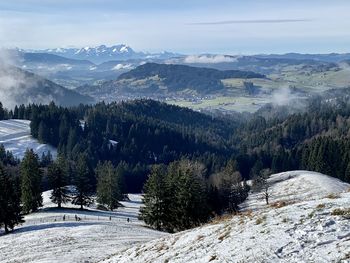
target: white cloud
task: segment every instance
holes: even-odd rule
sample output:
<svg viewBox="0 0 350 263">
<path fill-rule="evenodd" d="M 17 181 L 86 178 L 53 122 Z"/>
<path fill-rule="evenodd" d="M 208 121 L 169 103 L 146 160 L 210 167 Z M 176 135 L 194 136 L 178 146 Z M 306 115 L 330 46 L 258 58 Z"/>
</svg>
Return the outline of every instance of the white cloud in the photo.
<svg viewBox="0 0 350 263">
<path fill-rule="evenodd" d="M 229 56 L 221 55 L 191 55 L 186 57 L 185 56 L 184 63 L 192 64 L 193 63 L 204 64 L 208 64 L 223 63 L 236 62 L 238 58 L 238 57 Z"/>
<path fill-rule="evenodd" d="M 118 70 L 127 69 L 131 69 L 132 67 L 132 65 L 130 64 L 118 64 L 111 69 L 113 70 Z"/>
</svg>

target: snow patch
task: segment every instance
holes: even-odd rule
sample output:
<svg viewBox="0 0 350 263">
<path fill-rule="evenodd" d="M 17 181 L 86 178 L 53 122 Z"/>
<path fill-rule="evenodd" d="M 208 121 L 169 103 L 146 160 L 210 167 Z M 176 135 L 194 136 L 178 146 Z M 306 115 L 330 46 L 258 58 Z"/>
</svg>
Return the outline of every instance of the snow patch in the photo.
<svg viewBox="0 0 350 263">
<path fill-rule="evenodd" d="M 97 262 L 122 250 L 140 243 L 143 243 L 152 239 L 161 237 L 168 234 L 148 229 L 138 218 L 139 209 L 141 205 L 141 195 L 133 194 L 128 195 L 130 201 L 121 202 L 125 206 L 113 211 L 104 211 L 98 210 L 93 206 L 85 210 L 77 210 L 78 207 L 70 204 L 63 205 L 63 209 L 57 209 L 55 204 L 51 202 L 50 197 L 51 191 L 43 192 L 43 200 L 44 206 L 39 212 L 28 215 L 25 218 L 26 222 L 21 226 L 17 228 L 13 234 L 7 235 L 0 235 L 0 262 L 58 262 L 74 263 L 77 262 Z M 75 216 L 81 219 L 76 221 Z"/>
<path fill-rule="evenodd" d="M 5 149 L 12 152 L 15 157 L 22 159 L 27 149 L 33 149 L 40 157 L 44 153 L 48 153 L 49 150 L 55 159 L 57 155 L 57 150 L 52 146 L 40 143 L 30 135 L 30 121 L 24 120 L 4 120 L 0 122 L 0 144 L 4 145 Z"/>
</svg>

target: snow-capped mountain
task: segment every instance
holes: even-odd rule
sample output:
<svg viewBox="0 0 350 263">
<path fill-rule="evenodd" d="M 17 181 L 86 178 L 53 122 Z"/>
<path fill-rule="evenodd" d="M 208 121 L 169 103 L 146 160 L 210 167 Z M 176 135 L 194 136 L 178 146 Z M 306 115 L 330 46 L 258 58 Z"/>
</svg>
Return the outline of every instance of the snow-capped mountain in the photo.
<svg viewBox="0 0 350 263">
<path fill-rule="evenodd" d="M 76 59 L 89 60 L 94 63 L 98 64 L 109 61 L 114 60 L 121 61 L 125 60 L 144 59 L 168 59 L 174 57 L 179 56 L 179 54 L 168 52 L 153 53 L 143 52 L 138 52 L 133 50 L 130 46 L 123 44 L 120 44 L 111 46 L 102 45 L 94 47 L 72 48 L 60 48 L 40 50 L 30 50 L 30 52 L 37 53 L 45 53 L 57 55 L 72 59 Z"/>
</svg>

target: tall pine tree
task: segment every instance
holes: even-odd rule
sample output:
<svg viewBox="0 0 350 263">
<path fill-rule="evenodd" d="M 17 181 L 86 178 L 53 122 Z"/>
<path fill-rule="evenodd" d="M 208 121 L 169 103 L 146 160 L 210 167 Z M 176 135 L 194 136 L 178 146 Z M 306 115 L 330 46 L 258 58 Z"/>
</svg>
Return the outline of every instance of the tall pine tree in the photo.
<svg viewBox="0 0 350 263">
<path fill-rule="evenodd" d="M 166 183 L 166 167 L 163 165 L 156 165 L 152 167 L 152 171 L 144 187 L 144 192 L 145 192 L 143 200 L 144 205 L 141 209 L 141 217 L 145 222 L 147 224 L 153 227 L 158 230 L 161 230 L 166 228 L 168 213 L 169 203 L 168 203 Z"/>
<path fill-rule="evenodd" d="M 96 170 L 97 180 L 97 200 L 99 203 L 107 206 L 110 211 L 118 207 L 119 201 L 122 200 L 122 196 L 118 181 L 116 170 L 111 162 L 107 162 L 103 163 L 99 163 Z"/>
<path fill-rule="evenodd" d="M 66 162 L 62 156 L 59 156 L 56 161 L 50 164 L 48 168 L 48 176 L 50 188 L 52 188 L 51 198 L 52 202 L 57 204 L 59 209 L 62 205 L 68 202 L 70 198 L 69 199 L 68 191 L 66 187 L 68 182 L 67 179 L 67 175 L 68 171 Z"/>
<path fill-rule="evenodd" d="M 24 222 L 21 213 L 19 186 L 18 182 L 10 177 L 6 172 L 0 163 L 0 228 L 3 226 L 5 230 L 5 233 L 9 233 L 9 231 L 14 229 L 15 226 L 19 224 Z"/>
<path fill-rule="evenodd" d="M 20 166 L 21 182 L 21 199 L 23 206 L 23 212 L 28 213 L 33 212 L 38 210 L 38 208 L 42 206 L 42 200 L 43 202 L 41 188 L 42 174 L 39 168 L 39 159 L 32 149 L 26 151 L 23 159 Z"/>
<path fill-rule="evenodd" d="M 89 177 L 89 173 L 90 175 L 88 164 L 86 158 L 86 156 L 81 154 L 78 158 L 76 165 L 74 177 L 74 184 L 76 189 L 75 190 L 76 192 L 72 200 L 72 204 L 81 206 L 80 207 L 80 209 L 83 209 L 83 206 L 87 206 L 91 204 L 92 200 L 90 196 L 91 192 L 91 183 Z"/>
</svg>

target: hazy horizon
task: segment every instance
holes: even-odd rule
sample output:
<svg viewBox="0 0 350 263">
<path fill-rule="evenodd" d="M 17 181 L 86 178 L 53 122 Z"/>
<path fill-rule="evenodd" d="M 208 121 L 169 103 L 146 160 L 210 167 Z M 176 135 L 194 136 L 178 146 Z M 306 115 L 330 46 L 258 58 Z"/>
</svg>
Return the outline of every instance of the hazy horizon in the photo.
<svg viewBox="0 0 350 263">
<path fill-rule="evenodd" d="M 73 46 L 78 47 L 126 43 L 137 51 L 157 52 L 165 51 L 187 54 L 197 54 L 208 53 L 237 55 L 242 54 L 280 54 L 293 52 L 302 53 L 349 53 L 350 38 L 348 13 L 350 1 L 340 0 L 331 2 L 323 0 L 314 0 L 306 1 L 298 0 L 291 2 L 275 0 L 260 1 L 256 0 L 234 1 L 191 0 L 180 4 L 172 0 L 125 1 L 119 0 L 78 0 L 73 2 L 66 0 L 29 0 L 25 1 L 15 0 L 10 2 L 0 3 L 0 34 L 2 47 L 17 47 L 25 49 L 41 49 Z"/>
</svg>

